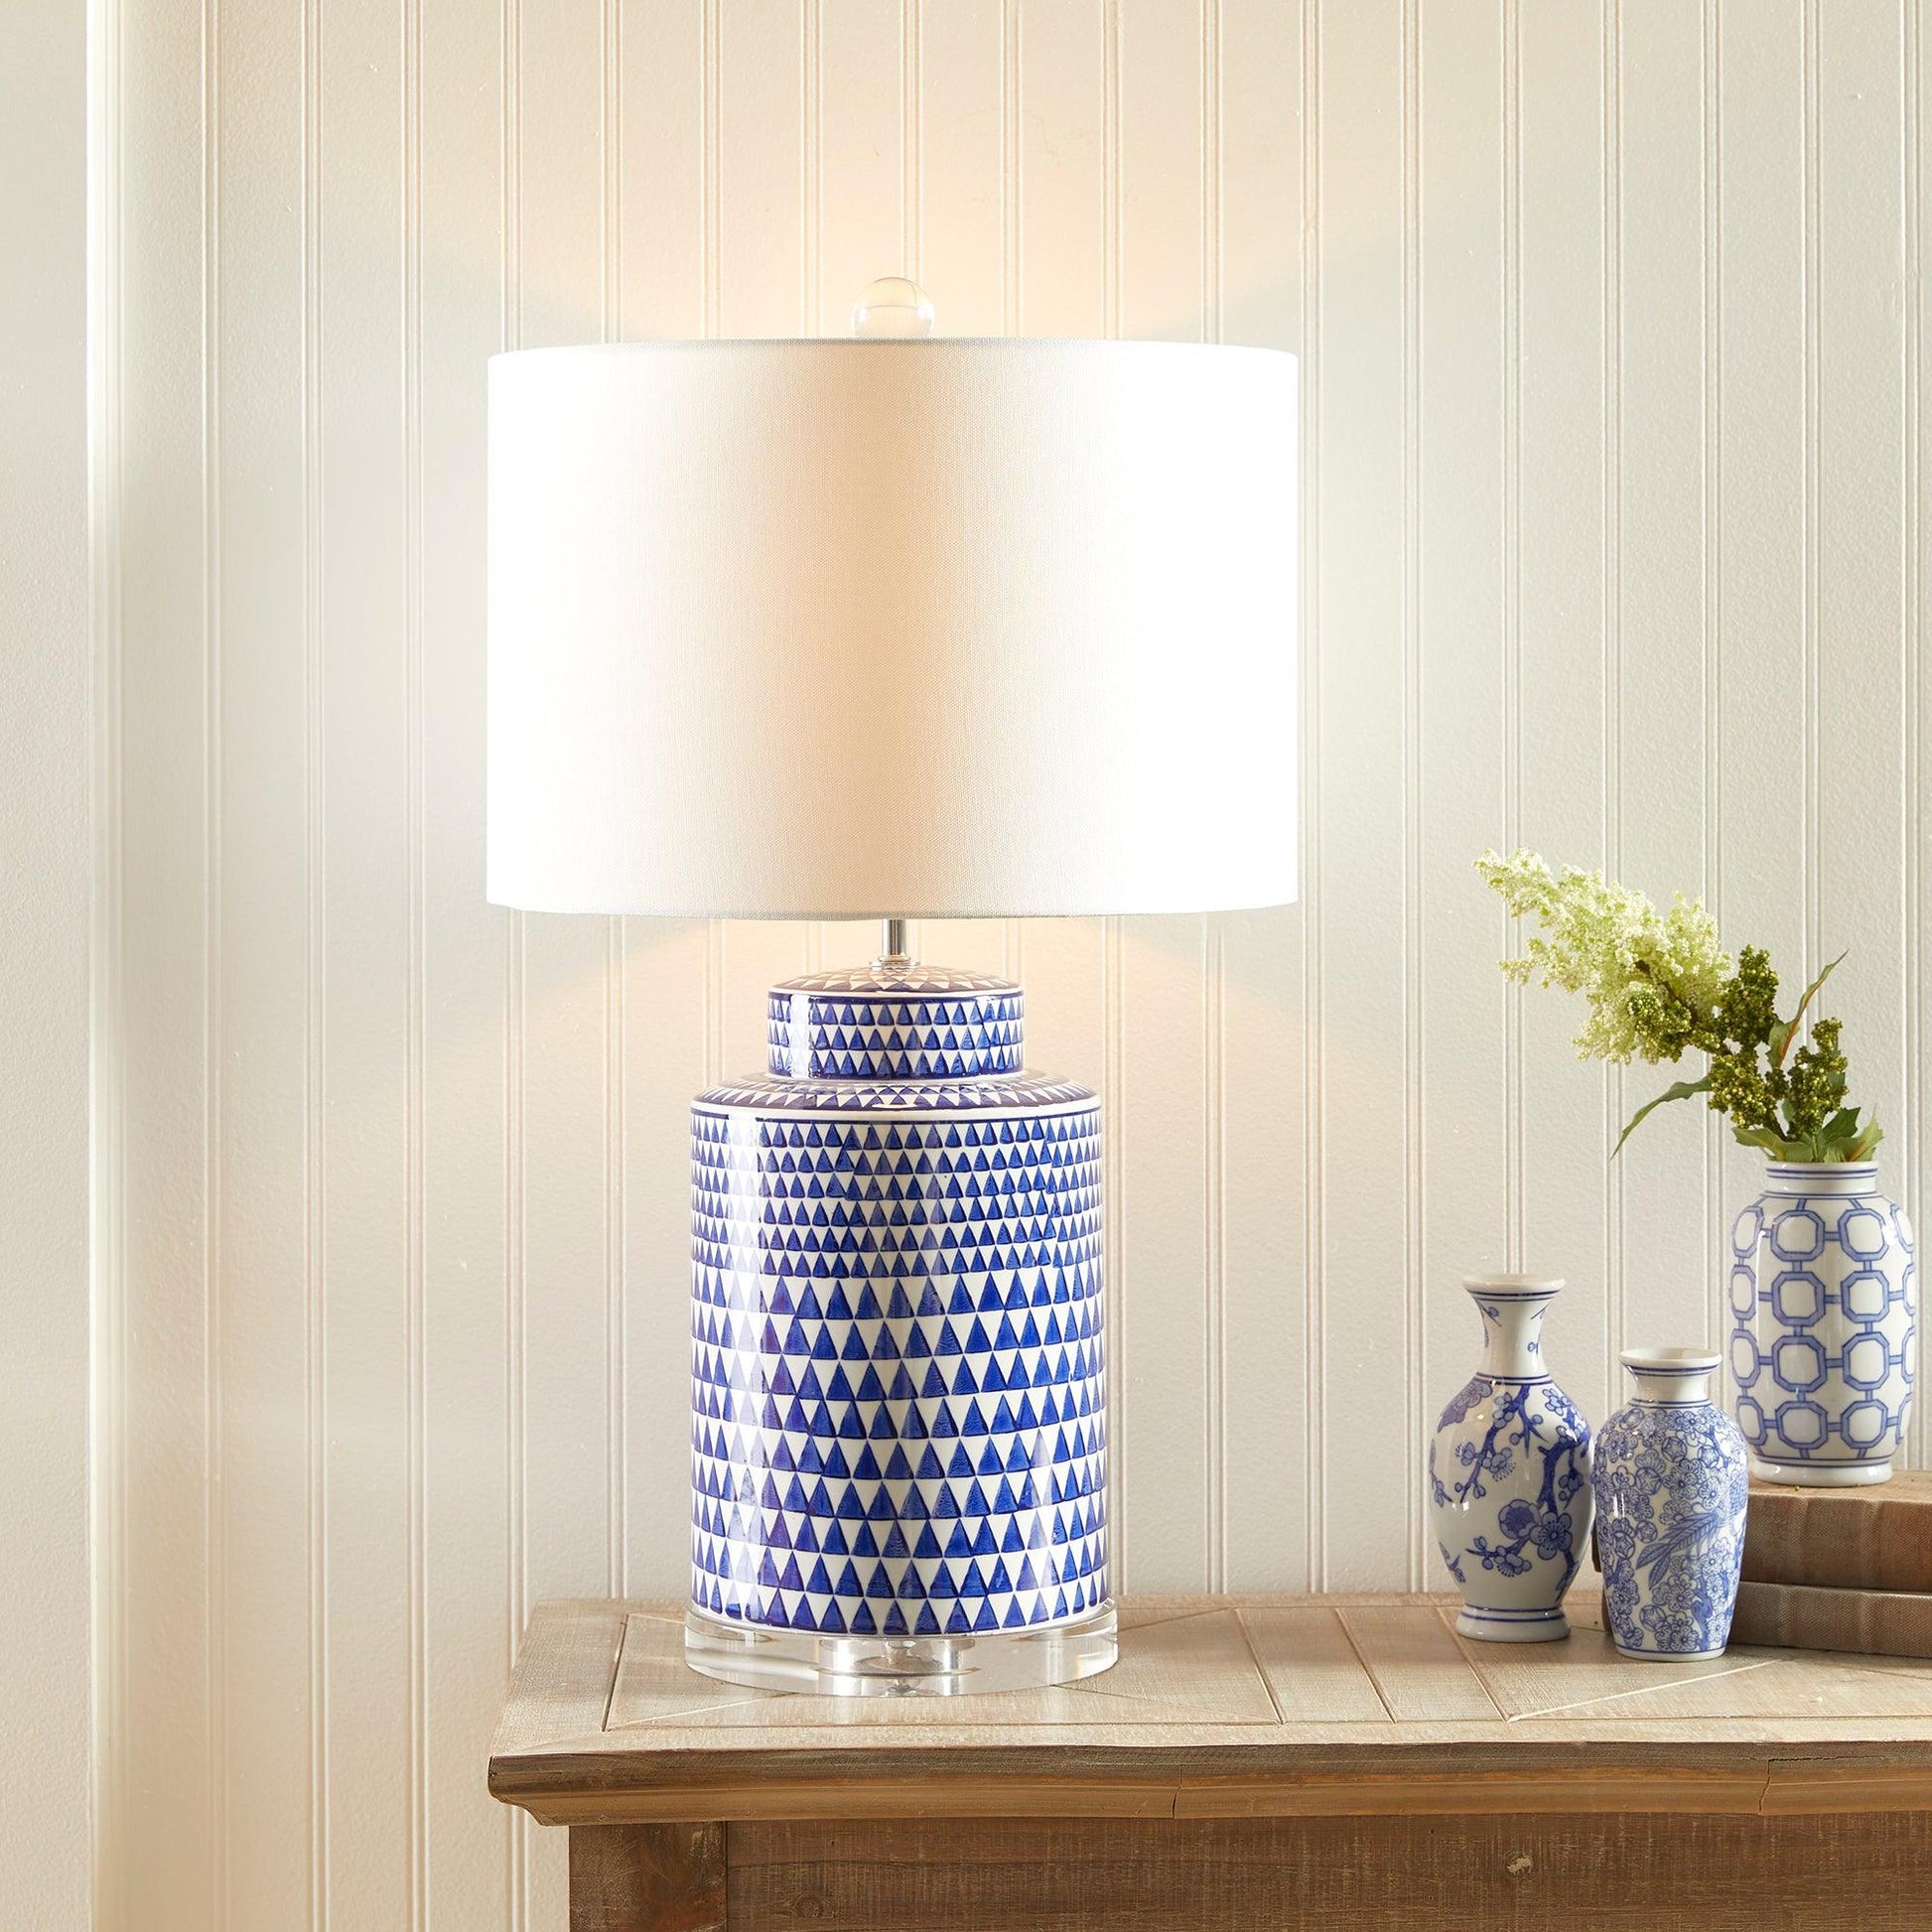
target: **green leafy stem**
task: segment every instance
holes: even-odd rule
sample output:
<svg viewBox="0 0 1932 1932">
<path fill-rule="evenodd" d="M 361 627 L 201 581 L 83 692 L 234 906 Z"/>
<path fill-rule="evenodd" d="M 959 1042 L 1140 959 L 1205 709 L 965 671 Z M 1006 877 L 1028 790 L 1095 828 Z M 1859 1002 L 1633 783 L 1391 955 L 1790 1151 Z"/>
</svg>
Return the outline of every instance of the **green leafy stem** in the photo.
<svg viewBox="0 0 1932 1932">
<path fill-rule="evenodd" d="M 1535 854 L 1519 850 L 1507 860 L 1486 853 L 1477 867 L 1514 912 L 1538 921 L 1526 958 L 1503 962 L 1505 971 L 1521 982 L 1540 972 L 1544 983 L 1584 994 L 1590 1006 L 1590 1020 L 1577 1041 L 1582 1056 L 1613 1061 L 1677 1062 L 1688 1048 L 1704 1051 L 1710 1062 L 1702 1078 L 1677 1080 L 1634 1112 L 1617 1140 L 1613 1159 L 1638 1125 L 1661 1106 L 1699 1096 L 1728 1120 L 1736 1141 L 1785 1161 L 1823 1163 L 1866 1161 L 1882 1138 L 1882 1128 L 1846 1103 L 1849 1071 L 1837 1018 L 1814 1018 L 1801 1044 L 1801 1032 L 1822 988 L 1845 956 L 1832 960 L 1811 983 L 1788 1020 L 1775 1011 L 1779 981 L 1763 949 L 1742 947 L 1734 963 L 1719 946 L 1715 926 L 1701 904 L 1681 898 L 1664 914 L 1640 894 L 1574 867 L 1556 874 Z"/>
</svg>

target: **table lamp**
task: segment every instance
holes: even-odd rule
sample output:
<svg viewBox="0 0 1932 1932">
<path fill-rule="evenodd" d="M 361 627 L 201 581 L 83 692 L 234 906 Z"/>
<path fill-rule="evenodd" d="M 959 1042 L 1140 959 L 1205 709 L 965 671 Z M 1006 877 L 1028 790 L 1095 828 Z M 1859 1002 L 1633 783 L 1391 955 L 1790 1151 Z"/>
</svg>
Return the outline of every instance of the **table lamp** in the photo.
<svg viewBox="0 0 1932 1932">
<path fill-rule="evenodd" d="M 1107 1668 L 1116 1652 L 1109 1580 L 1099 1101 L 1086 1087 L 1025 1069 L 1022 987 L 1004 978 L 914 962 L 908 918 L 1165 912 L 1277 904 L 1295 897 L 1296 371 L 1290 354 L 1194 343 L 933 339 L 924 297 L 898 280 L 866 292 L 857 340 L 673 342 L 513 351 L 489 366 L 487 892 L 495 903 L 555 912 L 882 920 L 878 957 L 768 990 L 768 1066 L 692 1103 L 692 1572 L 686 1661 L 726 1681 L 844 1695 L 993 1691 L 1070 1681 Z"/>
</svg>

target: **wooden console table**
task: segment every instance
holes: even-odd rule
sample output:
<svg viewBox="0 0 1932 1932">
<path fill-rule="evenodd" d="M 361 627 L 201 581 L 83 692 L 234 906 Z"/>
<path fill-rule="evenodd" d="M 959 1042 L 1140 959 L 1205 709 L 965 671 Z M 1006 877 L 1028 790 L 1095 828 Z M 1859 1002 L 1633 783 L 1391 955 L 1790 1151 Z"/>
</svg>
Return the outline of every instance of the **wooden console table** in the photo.
<svg viewBox="0 0 1932 1932">
<path fill-rule="evenodd" d="M 528 1631 L 488 1769 L 491 1792 L 570 1833 L 571 1932 L 696 1932 L 712 1927 L 1054 1932 L 1059 1928 L 1389 1928 L 1496 1932 L 1505 1927 L 1750 1928 L 1843 1921 L 1872 1932 L 1932 1924 L 1932 1663 L 1740 1648 L 1707 1664 L 1640 1664 L 1616 1656 L 1585 1598 L 1569 1642 L 1518 1647 L 1464 1643 L 1440 1596 L 1126 1598 L 1119 1665 L 1075 1688 L 949 1700 L 827 1700 L 743 1690 L 702 1679 L 683 1666 L 677 1605 L 572 1601 L 541 1606 Z"/>
</svg>

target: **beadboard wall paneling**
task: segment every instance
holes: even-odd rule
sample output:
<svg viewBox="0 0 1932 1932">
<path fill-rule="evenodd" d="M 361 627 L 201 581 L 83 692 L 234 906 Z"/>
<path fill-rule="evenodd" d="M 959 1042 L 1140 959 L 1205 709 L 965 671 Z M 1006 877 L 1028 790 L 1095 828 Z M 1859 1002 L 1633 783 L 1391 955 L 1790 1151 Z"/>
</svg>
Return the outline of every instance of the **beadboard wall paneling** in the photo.
<svg viewBox="0 0 1932 1932">
<path fill-rule="evenodd" d="M 1033 1059 L 1094 1083 L 1107 1103 L 1120 1568 L 1135 1588 L 1406 1587 L 1433 1579 L 1416 1477 L 1428 1426 L 1475 1347 L 1455 1278 L 1504 1263 L 1568 1275 L 1550 1339 L 1587 1413 L 1607 1412 L 1621 1341 L 1723 1335 L 1722 1231 L 1751 1173 L 1694 1109 L 1660 1115 L 1612 1168 L 1615 1128 L 1656 1078 L 1575 1064 L 1576 1014 L 1495 974 L 1511 936 L 1467 861 L 1514 839 L 1697 893 L 1799 971 L 1853 947 L 1837 994 L 1896 1186 L 1923 1197 L 1932 889 L 1924 435 L 1928 47 L 1915 4 L 1205 0 L 96 0 L 98 459 L 100 982 L 100 1899 L 108 1932 L 560 1923 L 563 1848 L 483 1795 L 482 1756 L 517 1631 L 541 1595 L 682 1587 L 686 1096 L 760 1055 L 765 981 L 870 948 L 861 928 L 519 917 L 483 901 L 483 361 L 501 345 L 659 336 L 840 333 L 865 281 L 904 270 L 928 284 L 947 332 L 1221 338 L 1303 355 L 1303 903 L 1238 916 L 927 925 L 924 952 L 1026 976 Z"/>
<path fill-rule="evenodd" d="M 14 1745 L 0 1759 L 0 1894 L 14 1920 L 53 1932 L 81 1932 L 89 1925 L 89 1602 L 88 974 L 90 866 L 86 252 L 88 132 L 85 20 L 76 8 L 19 7 L 0 15 L 0 649 L 5 651 L 7 701 L 0 713 L 0 823 L 6 838 L 6 971 L 0 975 L 0 1159 L 7 1238 L 0 1248 L 0 1362 L 7 1364 L 0 1408 L 0 1547 L 7 1559 L 0 1598 L 0 1693 Z"/>
</svg>

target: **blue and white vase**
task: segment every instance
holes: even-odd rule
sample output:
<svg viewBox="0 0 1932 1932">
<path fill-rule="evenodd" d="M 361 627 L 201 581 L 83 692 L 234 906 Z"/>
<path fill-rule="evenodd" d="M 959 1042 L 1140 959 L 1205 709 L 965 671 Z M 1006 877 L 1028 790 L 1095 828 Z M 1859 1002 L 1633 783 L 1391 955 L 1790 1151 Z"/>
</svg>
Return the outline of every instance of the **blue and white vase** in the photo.
<svg viewBox="0 0 1932 1932">
<path fill-rule="evenodd" d="M 1468 1277 L 1463 1284 L 1482 1317 L 1486 1349 L 1482 1367 L 1444 1411 L 1429 1450 L 1428 1473 L 1433 1522 L 1444 1560 L 1463 1594 L 1457 1629 L 1467 1637 L 1492 1641 L 1528 1642 L 1563 1638 L 1570 1628 L 1561 1606 L 1587 1544 L 1590 1524 L 1590 1432 L 1578 1408 L 1553 1380 L 1543 1356 L 1542 1318 L 1564 1282 L 1518 1275 Z"/>
<path fill-rule="evenodd" d="M 835 1694 L 980 1691 L 1062 1682 L 1108 1667 L 1116 1653 L 1109 1586 L 1099 1103 L 1089 1089 L 1023 1070 L 1021 989 L 1011 981 L 892 959 L 865 971 L 812 974 L 769 989 L 767 1074 L 704 1092 L 692 1105 L 692 1597 L 686 1625 L 686 1661 L 729 1681 Z"/>
<path fill-rule="evenodd" d="M 1741 1434 L 1711 1400 L 1710 1377 L 1720 1364 L 1718 1354 L 1681 1350 L 1634 1349 L 1620 1354 L 1631 1381 L 1631 1400 L 1598 1431 L 1594 1455 L 1597 1548 L 1604 1575 L 1603 1611 L 1618 1650 L 1635 1658 L 1707 1658 L 1722 1654 L 1728 1636 L 1739 1582 L 1748 1484 L 1747 1458 Z"/>
<path fill-rule="evenodd" d="M 1730 1363 L 1737 1390 L 1735 1413 L 1757 1474 L 1772 1481 L 1812 1487 L 1882 1483 L 1903 1441 L 1915 1381 L 1916 1274 L 1912 1230 L 1903 1209 L 1878 1192 L 1875 1164 L 1769 1162 L 1762 1194 L 1732 1224 L 1729 1295 L 1732 1317 Z"/>
</svg>

